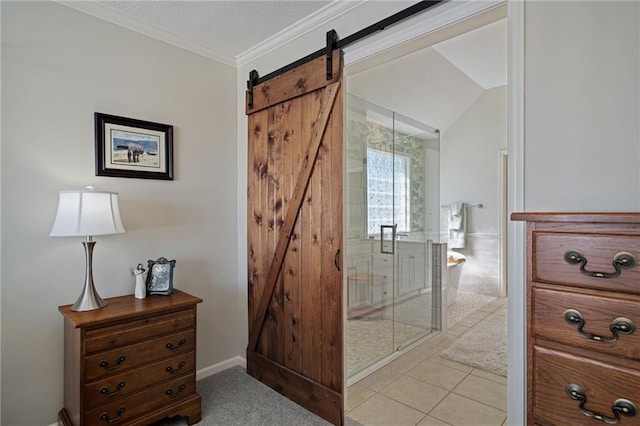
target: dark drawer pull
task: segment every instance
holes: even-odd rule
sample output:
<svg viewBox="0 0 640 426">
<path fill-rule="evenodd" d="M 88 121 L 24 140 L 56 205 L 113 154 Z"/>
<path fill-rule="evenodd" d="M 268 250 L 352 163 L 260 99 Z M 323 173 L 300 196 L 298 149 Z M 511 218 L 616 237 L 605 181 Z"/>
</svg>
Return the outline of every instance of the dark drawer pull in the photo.
<svg viewBox="0 0 640 426">
<path fill-rule="evenodd" d="M 108 371 L 111 371 L 119 368 L 121 364 L 126 360 L 125 356 L 121 356 L 117 359 L 116 363 L 112 367 L 106 360 L 102 360 L 99 365 L 100 367 L 104 368 Z"/>
<path fill-rule="evenodd" d="M 117 411 L 117 416 L 112 418 L 111 418 L 109 414 L 105 412 L 100 415 L 100 420 L 107 423 L 114 423 L 119 421 L 121 417 L 121 416 L 125 411 L 125 407 L 120 407 Z"/>
<path fill-rule="evenodd" d="M 580 312 L 574 309 L 568 309 L 563 313 L 563 317 L 566 322 L 570 324 L 578 324 L 577 331 L 581 336 L 587 339 L 593 340 L 605 343 L 612 343 L 618 340 L 618 333 L 625 334 L 632 334 L 635 330 L 635 326 L 630 319 L 622 317 L 615 318 L 611 323 L 610 328 L 612 335 L 611 337 L 604 337 L 585 332 L 582 330 L 585 324 L 585 321 Z"/>
<path fill-rule="evenodd" d="M 614 424 L 618 423 L 620 419 L 620 415 L 631 417 L 635 416 L 637 410 L 635 405 L 629 400 L 621 398 L 615 400 L 611 409 L 613 413 L 613 417 L 609 417 L 592 412 L 584 407 L 587 401 L 584 389 L 580 386 L 576 384 L 568 384 L 565 389 L 568 396 L 573 399 L 579 401 L 579 409 L 585 416 L 599 420 L 609 424 Z"/>
<path fill-rule="evenodd" d="M 178 368 L 174 370 L 172 366 L 167 366 L 166 369 L 167 372 L 172 375 L 180 373 L 180 370 L 185 367 L 186 363 L 185 361 L 181 361 L 179 364 Z"/>
<path fill-rule="evenodd" d="M 180 395 L 183 390 L 185 389 L 186 385 L 183 383 L 178 386 L 178 388 L 177 392 L 173 393 L 175 392 L 171 389 L 167 389 L 165 392 L 165 394 L 171 398 L 174 398 Z"/>
<path fill-rule="evenodd" d="M 175 351 L 181 349 L 182 346 L 186 343 L 186 339 L 180 339 L 177 346 L 175 346 L 171 343 L 168 343 L 165 345 L 168 350 Z"/>
<path fill-rule="evenodd" d="M 586 276 L 598 278 L 614 278 L 619 276 L 622 268 L 629 268 L 634 266 L 638 263 L 636 258 L 631 252 L 620 252 L 615 255 L 612 261 L 612 264 L 615 269 L 615 272 L 606 272 L 588 271 L 586 270 L 587 260 L 582 253 L 576 250 L 565 252 L 564 260 L 570 264 L 580 264 L 580 272 Z"/>
<path fill-rule="evenodd" d="M 100 389 L 100 393 L 108 397 L 111 397 L 118 394 L 125 385 L 125 381 L 122 381 L 118 383 L 115 391 L 110 392 L 107 387 L 103 387 Z"/>
</svg>

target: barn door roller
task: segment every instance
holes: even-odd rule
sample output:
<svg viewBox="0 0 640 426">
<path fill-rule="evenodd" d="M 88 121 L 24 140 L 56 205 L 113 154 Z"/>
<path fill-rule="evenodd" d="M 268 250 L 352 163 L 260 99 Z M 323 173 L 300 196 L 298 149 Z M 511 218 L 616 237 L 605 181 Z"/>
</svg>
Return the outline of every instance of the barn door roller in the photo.
<svg viewBox="0 0 640 426">
<path fill-rule="evenodd" d="M 338 40 L 338 36 L 336 30 L 331 30 L 326 33 L 326 76 L 327 82 L 333 78 L 333 65 L 332 61 L 333 51 L 335 50 Z"/>
</svg>

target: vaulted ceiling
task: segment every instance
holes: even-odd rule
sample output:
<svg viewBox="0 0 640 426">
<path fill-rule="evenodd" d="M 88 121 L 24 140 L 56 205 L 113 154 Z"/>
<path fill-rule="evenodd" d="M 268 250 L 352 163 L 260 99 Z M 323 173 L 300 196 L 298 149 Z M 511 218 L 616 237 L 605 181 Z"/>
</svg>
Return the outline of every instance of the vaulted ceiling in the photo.
<svg viewBox="0 0 640 426">
<path fill-rule="evenodd" d="M 458 36 L 362 71 L 348 77 L 348 91 L 363 99 L 443 131 L 450 128 L 486 90 L 507 85 L 507 34 L 506 19 L 502 19 L 490 24 L 462 34 Z"/>
</svg>

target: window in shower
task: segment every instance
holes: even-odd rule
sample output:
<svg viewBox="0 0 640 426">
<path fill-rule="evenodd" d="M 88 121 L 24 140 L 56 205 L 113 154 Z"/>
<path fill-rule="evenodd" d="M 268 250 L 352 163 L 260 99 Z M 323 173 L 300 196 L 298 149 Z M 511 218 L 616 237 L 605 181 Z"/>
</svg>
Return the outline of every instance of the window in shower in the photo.
<svg viewBox="0 0 640 426">
<path fill-rule="evenodd" d="M 397 232 L 410 232 L 410 158 L 403 155 L 389 153 L 367 147 L 367 213 L 368 235 L 375 235 L 380 233 L 380 226 L 397 224 Z"/>
</svg>

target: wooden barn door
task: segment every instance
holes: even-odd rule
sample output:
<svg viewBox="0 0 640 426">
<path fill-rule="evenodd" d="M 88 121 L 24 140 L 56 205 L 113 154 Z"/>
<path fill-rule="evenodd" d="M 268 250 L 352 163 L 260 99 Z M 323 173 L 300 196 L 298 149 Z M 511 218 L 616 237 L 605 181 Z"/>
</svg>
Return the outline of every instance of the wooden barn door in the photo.
<svg viewBox="0 0 640 426">
<path fill-rule="evenodd" d="M 307 409 L 335 424 L 343 424 L 343 313 L 342 266 L 343 100 L 341 81 L 341 51 L 333 51 L 331 78 L 327 80 L 326 57 L 318 58 L 254 87 L 252 106 L 247 92 L 248 137 L 248 264 L 249 340 L 247 351 L 247 371 L 251 375 Z"/>
</svg>

